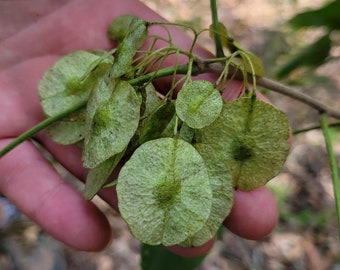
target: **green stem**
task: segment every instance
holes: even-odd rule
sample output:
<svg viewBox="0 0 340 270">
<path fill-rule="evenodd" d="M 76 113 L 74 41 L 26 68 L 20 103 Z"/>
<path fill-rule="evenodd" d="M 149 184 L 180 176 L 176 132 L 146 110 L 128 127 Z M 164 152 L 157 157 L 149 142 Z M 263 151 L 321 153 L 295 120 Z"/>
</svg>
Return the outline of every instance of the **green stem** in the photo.
<svg viewBox="0 0 340 270">
<path fill-rule="evenodd" d="M 132 85 L 140 85 L 140 84 L 149 82 L 152 80 L 176 74 L 181 74 L 186 75 L 188 71 L 188 64 L 184 64 L 180 65 L 164 68 L 147 74 L 131 80 L 128 82 Z M 192 69 L 192 73 L 190 74 L 194 76 L 200 74 L 201 72 L 197 66 L 193 64 Z"/>
<path fill-rule="evenodd" d="M 330 132 L 329 127 L 327 121 L 327 114 L 323 113 L 321 114 L 320 115 L 320 122 L 323 132 L 327 149 L 330 160 L 330 165 L 332 173 L 333 188 L 338 219 L 338 223 L 340 226 L 340 187 L 338 167 L 336 158 L 333 150 Z M 340 236 L 340 230 L 339 232 L 339 238 Z"/>
<path fill-rule="evenodd" d="M 44 120 L 35 126 L 23 133 L 2 149 L 1 148 L 0 154 L 0 158 L 1 158 L 10 151 L 23 142 L 47 127 L 59 120 L 60 120 L 65 117 L 72 113 L 73 113 L 86 106 L 87 101 L 85 101 L 64 111 L 54 116 L 48 118 Z"/>
<path fill-rule="evenodd" d="M 216 0 L 211 0 L 210 3 L 211 12 L 212 16 L 212 25 L 214 33 L 215 46 L 216 50 L 216 57 L 223 57 L 225 56 L 223 50 L 223 48 L 221 40 L 219 33 L 219 22 L 218 17 Z"/>
</svg>

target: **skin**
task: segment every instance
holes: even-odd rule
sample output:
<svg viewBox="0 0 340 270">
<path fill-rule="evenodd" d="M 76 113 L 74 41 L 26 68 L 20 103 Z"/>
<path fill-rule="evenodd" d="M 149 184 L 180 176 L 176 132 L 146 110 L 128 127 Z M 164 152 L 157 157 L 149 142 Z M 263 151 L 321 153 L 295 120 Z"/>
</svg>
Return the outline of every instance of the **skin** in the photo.
<svg viewBox="0 0 340 270">
<path fill-rule="evenodd" d="M 137 0 L 118 1 L 108 0 L 97 1 L 93 0 L 60 1 L 58 5 L 49 0 L 43 5 L 36 5 L 35 17 L 13 16 L 13 23 L 18 27 L 14 29 L 9 28 L 0 38 L 0 127 L 0 149 L 8 144 L 11 140 L 43 119 L 43 115 L 37 94 L 37 84 L 44 71 L 52 65 L 59 57 L 74 50 L 109 49 L 114 45 L 106 36 L 107 27 L 115 16 L 128 13 L 137 15 L 151 21 L 164 20 Z M 57 239 L 74 248 L 87 251 L 98 251 L 103 249 L 111 242 L 111 228 L 105 216 L 92 202 L 83 200 L 81 194 L 65 182 L 31 141 L 26 141 L 0 160 L 0 191 L 26 215 Z M 250 192 L 235 191 L 235 204 L 230 215 L 224 223 L 232 232 L 249 239 L 260 239 L 271 232 L 276 225 L 278 213 L 274 195 L 264 187 Z M 80 150 L 73 146 L 61 146 L 54 143 L 42 132 L 34 137 L 51 155 L 80 180 L 86 179 L 87 172 L 82 166 Z M 196 257 L 207 253 L 214 243 L 215 238 L 201 247 L 192 248 L 168 247 L 172 252 L 187 257 Z M 173 42 L 184 49 L 188 49 L 192 43 L 186 34 L 177 29 L 171 27 Z M 103 199 L 116 210 L 117 200 L 114 189 L 105 189 L 100 194 Z M 228 99 L 237 96 L 240 86 L 240 82 L 231 82 L 224 96 Z M 24 14 L 27 7 L 22 0 L 6 6 L 10 10 Z M 198 47 L 195 52 L 202 57 L 211 57 L 210 53 Z M 159 34 L 164 30 L 160 27 L 152 27 L 151 34 Z M 165 86 L 168 82 L 163 80 L 158 82 L 157 87 Z M 215 79 L 213 75 L 205 75 L 200 78 Z M 174 59 L 170 57 L 165 65 L 171 64 Z M 20 22 L 20 18 L 25 18 L 25 22 Z M 160 42 L 157 47 L 163 46 Z"/>
</svg>

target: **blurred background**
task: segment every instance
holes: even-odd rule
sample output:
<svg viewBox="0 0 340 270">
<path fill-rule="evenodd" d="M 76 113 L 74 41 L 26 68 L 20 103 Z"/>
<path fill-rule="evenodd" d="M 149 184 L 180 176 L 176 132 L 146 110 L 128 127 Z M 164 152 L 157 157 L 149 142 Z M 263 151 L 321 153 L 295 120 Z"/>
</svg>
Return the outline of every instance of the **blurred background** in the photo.
<svg viewBox="0 0 340 270">
<path fill-rule="evenodd" d="M 318 128 L 299 133 L 300 130 L 318 125 L 318 113 L 304 104 L 282 95 L 261 89 L 270 100 L 287 114 L 294 132 L 293 144 L 291 153 L 281 174 L 271 181 L 269 186 L 276 195 L 280 209 L 280 219 L 276 230 L 262 241 L 248 241 L 240 238 L 225 230 L 211 252 L 199 266 L 197 270 L 240 269 L 299 269 L 336 270 L 340 269 L 340 248 L 330 170 L 322 132 Z M 318 99 L 333 107 L 340 108 L 340 34 L 340 8 L 339 1 L 309 0 L 219 0 L 219 17 L 231 34 L 242 46 L 256 54 L 263 60 L 266 72 L 266 76 L 296 87 L 301 91 Z M 113 235 L 112 244 L 104 251 L 97 253 L 80 252 L 67 247 L 52 238 L 15 209 L 4 197 L 0 199 L 0 269 L 31 270 L 35 269 L 52 270 L 76 269 L 91 270 L 141 270 L 140 263 L 141 259 L 139 242 L 130 235 L 125 224 L 114 211 L 98 198 L 93 199 L 107 215 L 112 225 Z M 143 0 L 146 4 L 169 20 L 188 24 L 196 29 L 208 28 L 211 23 L 209 0 Z M 340 159 L 340 138 L 338 128 L 332 128 L 332 137 L 335 153 Z M 55 164 L 56 168 L 73 184 L 81 188 L 80 184 L 59 165 Z M 203 34 L 199 43 L 213 51 L 213 43 Z M 311 13 L 305 17 L 296 17 L 288 23 L 295 15 L 307 10 L 322 10 L 318 13 Z M 11 14 L 3 8 L 0 12 L 0 21 Z M 2 38 L 10 34 L 11 26 L 2 31 Z M 327 8 L 327 4 L 335 2 L 334 6 Z"/>
</svg>

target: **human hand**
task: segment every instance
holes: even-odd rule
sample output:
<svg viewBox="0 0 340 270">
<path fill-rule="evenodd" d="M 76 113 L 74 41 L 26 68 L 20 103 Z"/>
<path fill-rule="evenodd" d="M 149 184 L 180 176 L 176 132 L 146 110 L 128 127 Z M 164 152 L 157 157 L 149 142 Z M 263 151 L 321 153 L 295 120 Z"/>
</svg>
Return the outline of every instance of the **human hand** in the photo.
<svg viewBox="0 0 340 270">
<path fill-rule="evenodd" d="M 106 31 L 109 24 L 115 16 L 128 13 L 137 15 L 147 20 L 160 21 L 160 17 L 137 0 L 116 1 L 104 0 L 99 2 L 92 0 L 84 1 L 75 0 L 69 1 L 45 15 L 33 24 L 28 25 L 19 32 L 1 41 L 0 46 L 0 127 L 0 149 L 8 144 L 11 140 L 44 119 L 37 93 L 37 84 L 44 71 L 63 55 L 75 50 L 109 49 L 113 46 L 106 36 Z M 103 249 L 111 240 L 111 229 L 105 215 L 91 202 L 83 200 L 82 195 L 66 183 L 30 140 L 26 141 L 0 160 L 0 191 L 24 213 L 57 239 L 72 247 L 83 250 L 92 251 Z M 250 192 L 235 191 L 235 203 L 231 213 L 224 223 L 229 229 L 242 237 L 253 239 L 262 238 L 270 232 L 276 224 L 278 213 L 274 197 L 268 189 L 264 187 Z M 42 131 L 33 138 L 50 152 L 60 163 L 79 179 L 85 180 L 87 172 L 82 166 L 80 149 L 74 146 L 61 146 L 54 143 Z M 192 248 L 170 247 L 169 249 L 175 253 L 190 257 L 204 254 L 213 246 L 214 239 L 201 247 Z M 185 49 L 191 45 L 190 39 L 182 32 L 171 28 L 174 43 Z M 117 209 L 117 199 L 113 189 L 105 189 L 99 193 L 113 208 Z M 236 96 L 240 86 L 240 82 L 232 82 L 225 95 L 229 99 Z M 202 57 L 212 57 L 207 51 L 199 48 L 195 52 Z M 159 35 L 159 29 L 153 28 L 153 33 Z M 201 78 L 209 79 L 213 75 L 205 75 Z"/>
</svg>

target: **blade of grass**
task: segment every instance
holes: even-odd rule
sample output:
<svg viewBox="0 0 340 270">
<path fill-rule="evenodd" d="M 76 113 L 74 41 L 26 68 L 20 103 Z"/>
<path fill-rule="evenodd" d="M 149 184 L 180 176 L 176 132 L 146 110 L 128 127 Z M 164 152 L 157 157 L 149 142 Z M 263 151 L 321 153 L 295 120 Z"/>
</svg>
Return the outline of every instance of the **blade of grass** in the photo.
<svg viewBox="0 0 340 270">
<path fill-rule="evenodd" d="M 325 140 L 326 146 L 330 160 L 330 165 L 332 174 L 333 188 L 334 194 L 337 213 L 339 227 L 340 225 L 340 189 L 339 174 L 337 162 L 334 152 L 332 144 L 330 130 L 327 121 L 328 116 L 324 113 L 320 113 L 320 120 L 321 128 L 322 128 Z M 340 237 L 340 229 L 339 231 L 339 239 Z"/>
</svg>

